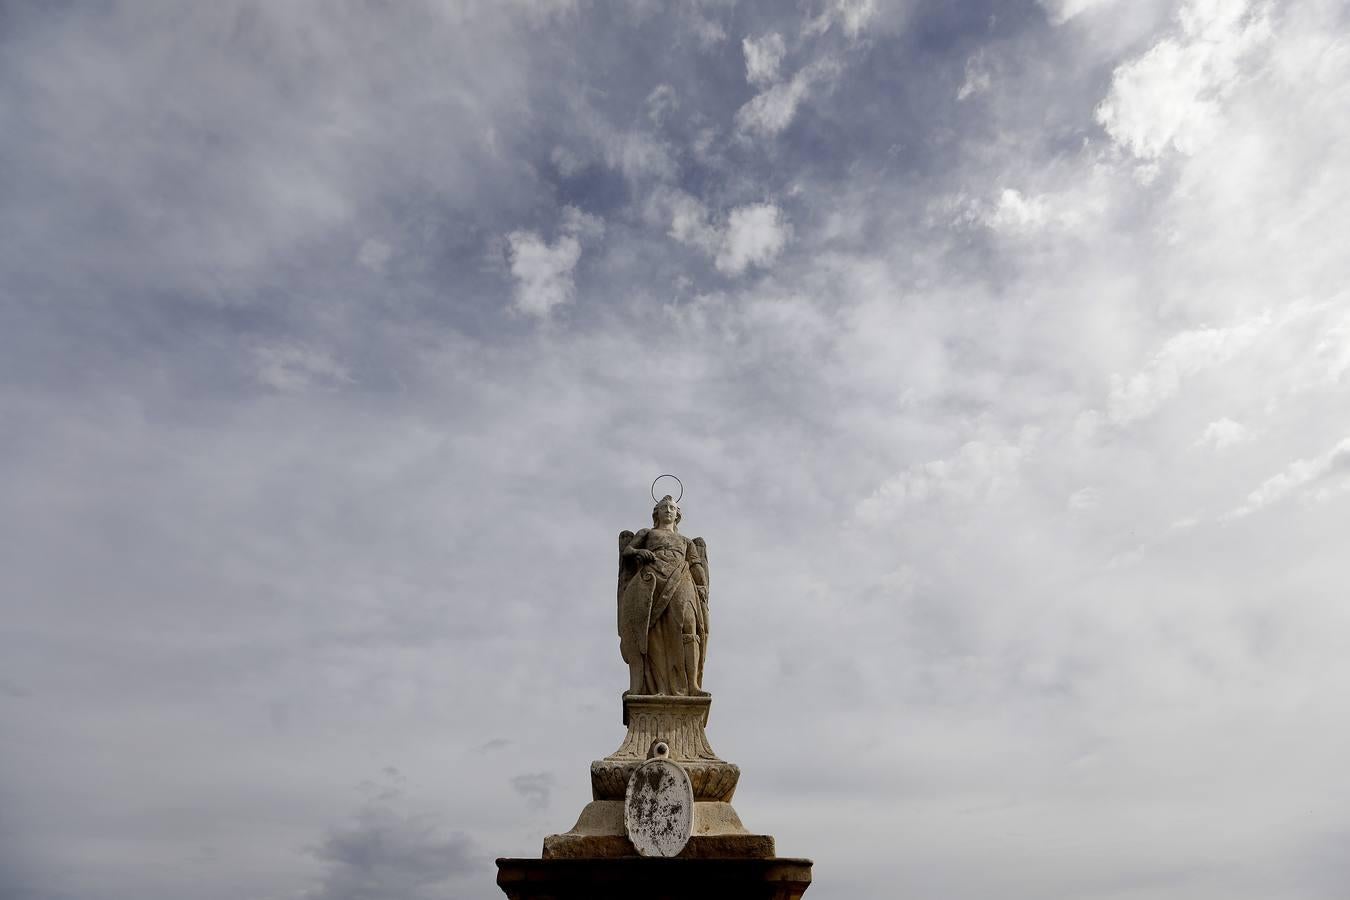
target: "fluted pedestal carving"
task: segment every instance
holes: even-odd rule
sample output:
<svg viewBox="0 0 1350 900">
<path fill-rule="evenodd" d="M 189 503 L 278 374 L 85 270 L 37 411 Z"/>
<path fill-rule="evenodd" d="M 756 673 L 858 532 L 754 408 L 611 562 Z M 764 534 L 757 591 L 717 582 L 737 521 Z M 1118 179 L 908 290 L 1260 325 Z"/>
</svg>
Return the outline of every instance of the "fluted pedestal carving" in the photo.
<svg viewBox="0 0 1350 900">
<path fill-rule="evenodd" d="M 740 774 L 739 767 L 720 759 L 712 749 L 704 733 L 712 698 L 651 695 L 629 695 L 624 698 L 624 723 L 629 730 L 621 746 L 606 758 L 591 763 L 591 777 L 593 800 L 623 800 L 626 786 L 633 770 L 645 760 L 653 743 L 661 739 L 669 744 L 671 760 L 681 765 L 690 776 L 696 801 L 731 802 Z"/>
</svg>

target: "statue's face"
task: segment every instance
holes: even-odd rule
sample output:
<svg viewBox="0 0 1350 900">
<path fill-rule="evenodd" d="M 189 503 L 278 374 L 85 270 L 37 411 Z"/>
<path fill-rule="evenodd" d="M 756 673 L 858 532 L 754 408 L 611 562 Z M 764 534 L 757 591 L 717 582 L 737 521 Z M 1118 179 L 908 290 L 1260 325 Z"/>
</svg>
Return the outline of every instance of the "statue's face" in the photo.
<svg viewBox="0 0 1350 900">
<path fill-rule="evenodd" d="M 675 503 L 669 500 L 661 500 L 655 509 L 656 518 L 659 524 L 671 524 L 675 523 L 679 515 L 679 510 Z"/>
</svg>

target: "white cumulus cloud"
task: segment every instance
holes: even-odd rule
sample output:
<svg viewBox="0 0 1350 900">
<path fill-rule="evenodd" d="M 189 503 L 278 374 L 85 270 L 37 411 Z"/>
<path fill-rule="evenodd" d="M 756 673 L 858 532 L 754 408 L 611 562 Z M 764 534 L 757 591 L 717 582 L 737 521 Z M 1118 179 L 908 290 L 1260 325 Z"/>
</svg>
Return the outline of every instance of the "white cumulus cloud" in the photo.
<svg viewBox="0 0 1350 900">
<path fill-rule="evenodd" d="M 581 256 L 584 241 L 593 241 L 603 236 L 605 229 L 603 219 L 571 205 L 562 209 L 559 238 L 551 244 L 535 231 L 517 230 L 507 234 L 507 253 L 511 274 L 516 281 L 513 306 L 519 312 L 539 318 L 546 318 L 554 308 L 571 300 L 575 294 L 574 271 Z"/>
<path fill-rule="evenodd" d="M 719 229 L 712 224 L 709 211 L 703 202 L 687 192 L 676 189 L 662 188 L 655 193 L 649 205 L 649 213 L 658 220 L 665 220 L 668 224 L 668 236 L 685 245 L 695 247 L 712 256 L 716 254 L 722 242 L 722 235 Z"/>
<path fill-rule="evenodd" d="M 563 235 L 551 246 L 536 233 L 529 231 L 513 231 L 508 236 L 510 271 L 516 282 L 514 305 L 520 312 L 541 318 L 546 317 L 557 306 L 571 300 L 574 294 L 573 271 L 581 255 L 581 245 L 575 236 Z"/>
<path fill-rule="evenodd" d="M 1028 196 L 1015 189 L 1005 189 L 1000 193 L 997 205 L 983 218 L 987 225 L 996 231 L 1023 232 L 1036 230 L 1047 224 L 1051 217 L 1049 204 L 1043 196 Z"/>
<path fill-rule="evenodd" d="M 742 44 L 746 67 L 746 79 L 751 85 L 762 86 L 771 84 L 778 79 L 780 66 L 786 51 L 785 43 L 781 35 L 776 33 L 770 33 L 757 39 L 744 38 Z"/>
<path fill-rule="evenodd" d="M 1238 83 L 1245 57 L 1271 37 L 1271 26 L 1263 7 L 1255 7 L 1244 0 L 1192 0 L 1181 7 L 1176 34 L 1159 41 L 1143 55 L 1116 68 L 1110 93 L 1097 109 L 1096 118 L 1115 142 L 1139 158 L 1156 159 L 1169 148 L 1189 154 L 1208 142 L 1219 124 L 1224 99 Z"/>
<path fill-rule="evenodd" d="M 719 271 L 729 274 L 741 274 L 749 265 L 765 266 L 774 260 L 786 245 L 790 235 L 790 227 L 784 219 L 781 210 L 773 204 L 762 203 L 736 208 L 731 211 L 721 248 L 716 257 L 715 264 Z"/>
</svg>

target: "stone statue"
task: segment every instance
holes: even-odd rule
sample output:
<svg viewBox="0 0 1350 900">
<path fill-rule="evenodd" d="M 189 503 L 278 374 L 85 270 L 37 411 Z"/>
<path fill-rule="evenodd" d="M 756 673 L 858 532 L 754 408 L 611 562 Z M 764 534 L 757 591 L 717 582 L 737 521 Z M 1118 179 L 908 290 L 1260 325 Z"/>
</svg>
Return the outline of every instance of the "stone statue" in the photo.
<svg viewBox="0 0 1350 900">
<path fill-rule="evenodd" d="M 622 721 L 628 732 L 616 751 L 590 765 L 591 797 L 568 832 L 545 836 L 541 860 L 498 860 L 498 882 L 511 900 L 605 900 L 633 897 L 660 900 L 734 897 L 743 900 L 797 900 L 810 882 L 810 861 L 778 859 L 773 836 L 749 832 L 731 803 L 741 775 L 739 767 L 718 757 L 705 734 L 713 698 L 701 686 L 707 646 L 709 572 L 705 541 L 678 533 L 681 516 L 678 500 L 668 495 L 655 503 L 651 528 L 619 535 L 618 621 L 621 655 L 630 668 L 629 688 L 622 696 Z M 632 866 L 648 857 L 662 857 L 671 865 Z"/>
<path fill-rule="evenodd" d="M 701 686 L 708 636 L 708 598 L 709 582 L 706 546 L 702 538 L 688 539 L 676 530 L 682 516 L 676 501 L 668 494 L 658 502 L 652 512 L 653 527 L 636 532 L 624 531 L 619 536 L 618 623 L 621 655 L 630 668 L 630 695 L 708 696 Z"/>
</svg>

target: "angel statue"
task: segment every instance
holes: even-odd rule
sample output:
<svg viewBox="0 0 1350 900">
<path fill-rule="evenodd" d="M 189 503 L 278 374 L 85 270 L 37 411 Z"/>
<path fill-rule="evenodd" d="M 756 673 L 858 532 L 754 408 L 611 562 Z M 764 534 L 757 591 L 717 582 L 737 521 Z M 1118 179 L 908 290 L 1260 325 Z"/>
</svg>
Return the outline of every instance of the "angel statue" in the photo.
<svg viewBox="0 0 1350 900">
<path fill-rule="evenodd" d="M 705 540 L 699 538 L 690 539 L 678 533 L 677 527 L 682 517 L 676 501 L 668 494 L 655 504 L 652 515 L 653 526 L 636 532 L 624 531 L 619 535 L 618 624 L 621 654 L 630 671 L 630 694 L 655 694 L 689 696 L 708 696 L 701 688 L 708 636 L 708 601 L 709 579 Z"/>
</svg>

